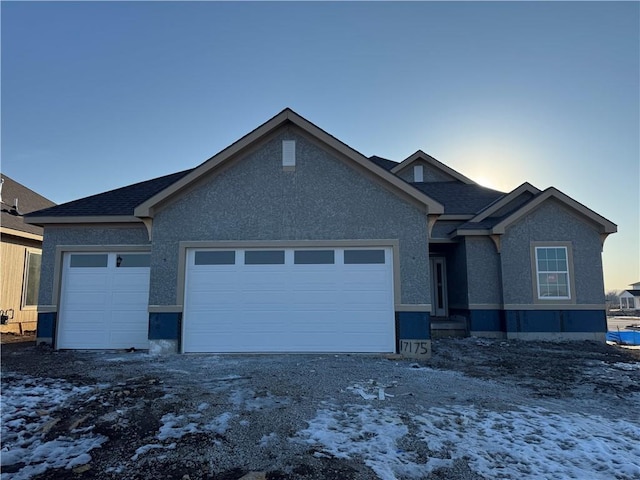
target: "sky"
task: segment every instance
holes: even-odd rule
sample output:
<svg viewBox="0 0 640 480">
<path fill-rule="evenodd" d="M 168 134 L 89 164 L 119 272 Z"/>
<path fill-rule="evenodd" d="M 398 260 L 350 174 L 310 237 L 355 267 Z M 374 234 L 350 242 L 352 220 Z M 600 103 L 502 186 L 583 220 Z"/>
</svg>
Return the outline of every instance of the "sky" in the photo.
<svg viewBox="0 0 640 480">
<path fill-rule="evenodd" d="M 375 155 L 400 161 L 420 149 L 478 183 L 507 192 L 528 181 L 542 190 L 552 185 L 618 225 L 618 232 L 605 241 L 603 253 L 605 290 L 622 290 L 640 279 L 640 2 L 106 2 L 2 2 L 1 7 L 1 170 L 10 177 L 55 202 L 61 203 L 194 167 L 288 107 L 366 156 Z"/>
</svg>

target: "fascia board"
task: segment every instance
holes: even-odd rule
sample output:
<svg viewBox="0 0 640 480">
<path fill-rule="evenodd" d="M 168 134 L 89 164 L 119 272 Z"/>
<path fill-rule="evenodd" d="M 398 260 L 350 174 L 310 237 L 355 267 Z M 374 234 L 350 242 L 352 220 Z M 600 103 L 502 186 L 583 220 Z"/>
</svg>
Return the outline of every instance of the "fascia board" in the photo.
<svg viewBox="0 0 640 480">
<path fill-rule="evenodd" d="M 421 160 L 442 171 L 446 174 L 466 184 L 474 184 L 477 183 L 431 156 L 421 150 L 419 150 L 401 162 L 391 170 L 391 173 L 396 174 L 408 167 L 416 161 Z"/>
<path fill-rule="evenodd" d="M 352 160 L 364 168 L 378 176 L 426 206 L 429 213 L 440 214 L 444 212 L 444 206 L 385 170 L 378 167 L 366 157 L 289 109 L 285 109 L 277 115 L 214 156 L 209 159 L 179 180 L 135 208 L 134 213 L 135 217 L 153 217 L 153 209 L 158 204 L 227 161 L 238 153 L 266 136 L 285 123 L 290 122 Z"/>
<path fill-rule="evenodd" d="M 600 226 L 601 233 L 613 233 L 617 232 L 617 226 L 612 222 L 601 216 L 592 210 L 553 187 L 549 187 L 536 197 L 509 216 L 494 226 L 492 229 L 492 234 L 504 234 L 507 226 L 511 224 L 529 213 L 550 198 L 554 198 L 566 206 Z"/>
<path fill-rule="evenodd" d="M 112 215 L 110 216 L 71 216 L 49 217 L 46 216 L 38 217 L 37 216 L 25 218 L 25 223 L 41 226 L 45 225 L 64 224 L 85 224 L 108 223 L 142 223 L 141 219 L 135 216 L 122 216 Z"/>
<path fill-rule="evenodd" d="M 509 193 L 495 201 L 475 216 L 471 221 L 474 222 L 479 222 L 485 219 L 495 212 L 507 205 L 512 201 L 525 192 L 529 192 L 535 195 L 540 193 L 539 189 L 527 182 L 526 182 L 521 185 Z"/>
<path fill-rule="evenodd" d="M 484 236 L 489 235 L 492 233 L 490 229 L 456 229 L 453 236 Z"/>
</svg>

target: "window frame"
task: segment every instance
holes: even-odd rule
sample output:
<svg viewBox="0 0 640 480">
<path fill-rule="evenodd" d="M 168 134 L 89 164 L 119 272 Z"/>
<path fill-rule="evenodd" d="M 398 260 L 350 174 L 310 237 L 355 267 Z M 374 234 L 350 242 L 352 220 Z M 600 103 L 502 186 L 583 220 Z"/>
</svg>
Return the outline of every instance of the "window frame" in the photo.
<svg viewBox="0 0 640 480">
<path fill-rule="evenodd" d="M 539 242 L 531 242 L 531 261 L 532 291 L 534 303 L 541 304 L 576 304 L 576 297 L 573 266 L 573 254 L 571 242 L 564 242 L 560 241 L 556 242 L 551 241 Z M 558 273 L 567 275 L 567 296 L 541 296 L 540 273 Z M 538 265 L 538 249 L 563 248 L 566 254 L 566 270 L 539 270 Z"/>
<path fill-rule="evenodd" d="M 38 308 L 39 286 L 42 261 L 42 251 L 37 249 L 25 248 L 25 254 L 22 287 L 22 292 L 20 306 L 21 310 L 35 310 Z M 29 273 L 30 261 L 30 255 L 38 255 L 40 258 L 40 267 L 38 270 L 38 274 L 36 290 L 36 298 L 34 304 L 27 304 L 28 284 L 30 277 Z"/>
</svg>

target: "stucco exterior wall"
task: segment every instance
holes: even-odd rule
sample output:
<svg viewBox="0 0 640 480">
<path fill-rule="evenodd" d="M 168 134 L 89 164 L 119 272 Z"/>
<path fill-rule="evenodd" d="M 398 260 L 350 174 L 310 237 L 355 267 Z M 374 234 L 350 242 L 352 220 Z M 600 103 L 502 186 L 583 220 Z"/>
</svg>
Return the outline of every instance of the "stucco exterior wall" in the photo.
<svg viewBox="0 0 640 480">
<path fill-rule="evenodd" d="M 491 305 L 495 307 L 503 302 L 501 293 L 502 285 L 500 280 L 501 276 L 500 267 L 500 256 L 497 251 L 496 246 L 490 238 L 485 236 L 465 236 L 466 256 L 468 287 L 468 299 L 470 305 Z"/>
<path fill-rule="evenodd" d="M 318 146 L 293 128 L 286 127 L 270 140 L 217 175 L 211 177 L 159 211 L 154 218 L 150 304 L 155 305 L 172 305 L 176 303 L 179 241 L 288 240 L 399 239 L 400 246 L 401 302 L 411 304 L 430 303 L 426 212 L 404 200 Z M 284 139 L 296 141 L 296 171 L 282 171 L 282 143 Z"/>
<path fill-rule="evenodd" d="M 150 244 L 146 228 L 141 224 L 134 224 L 130 226 L 115 227 L 105 227 L 98 225 L 89 225 L 85 227 L 72 227 L 46 226 L 44 230 L 44 237 L 42 249 L 42 260 L 38 305 L 51 305 L 57 301 L 53 297 L 54 270 L 56 247 L 64 245 L 93 245 L 97 246 L 108 245 L 145 245 Z"/>
<path fill-rule="evenodd" d="M 507 228 L 501 240 L 501 255 L 503 274 L 504 304 L 534 304 L 534 290 L 531 254 L 531 241 L 548 241 L 571 242 L 573 259 L 575 291 L 571 292 L 576 304 L 604 304 L 604 293 L 600 236 L 598 232 L 587 220 L 583 220 L 558 201 L 550 199 L 536 209 Z"/>
<path fill-rule="evenodd" d="M 456 245 L 451 254 L 447 258 L 447 280 L 449 304 L 450 308 L 468 308 L 468 295 L 467 272 L 467 259 L 465 242 L 463 240 Z"/>
</svg>

